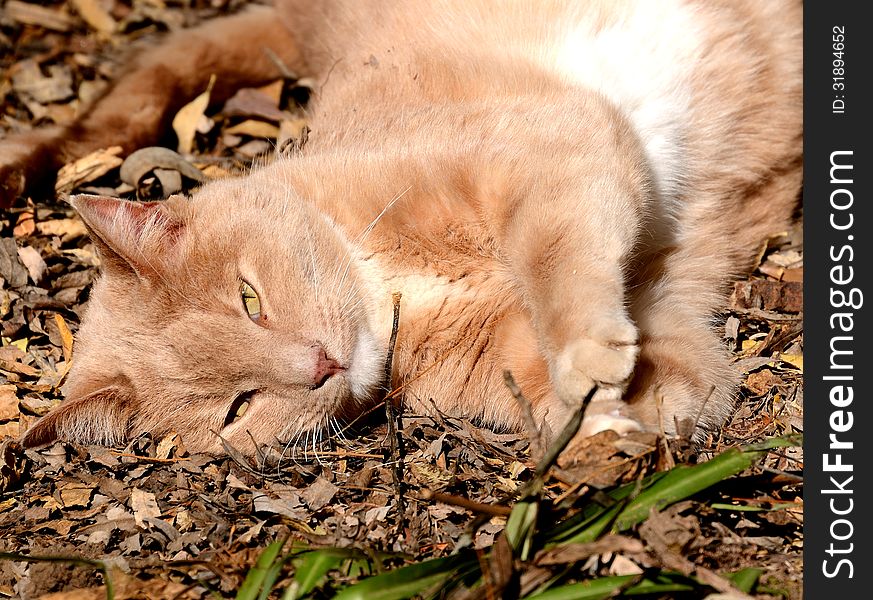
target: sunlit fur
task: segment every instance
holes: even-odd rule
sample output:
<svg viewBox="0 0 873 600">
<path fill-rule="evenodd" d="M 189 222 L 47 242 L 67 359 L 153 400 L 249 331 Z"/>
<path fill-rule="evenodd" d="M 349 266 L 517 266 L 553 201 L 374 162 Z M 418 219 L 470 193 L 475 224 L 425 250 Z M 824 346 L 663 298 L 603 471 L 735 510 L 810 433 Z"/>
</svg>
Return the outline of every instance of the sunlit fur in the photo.
<svg viewBox="0 0 873 600">
<path fill-rule="evenodd" d="M 87 441 L 116 441 L 143 431 L 178 431 L 190 448 L 221 451 L 215 433 L 250 453 L 255 442 L 310 440 L 334 418 L 351 418 L 377 395 L 391 324 L 391 293 L 402 292 L 401 319 L 391 385 L 412 409 L 467 416 L 496 428 L 521 429 L 521 410 L 503 383 L 503 370 L 510 369 L 540 420 L 556 431 L 595 382 L 600 388 L 584 424 L 584 435 L 606 428 L 675 431 L 675 419 L 691 419 L 701 433 L 720 425 L 732 410 L 737 376 L 710 321 L 725 301 L 730 279 L 748 269 L 765 239 L 785 229 L 796 205 L 801 175 L 801 7 L 796 1 L 497 2 L 449 0 L 438 2 L 280 2 L 276 9 L 255 9 L 244 18 L 260 24 L 263 43 L 279 49 L 289 68 L 319 81 L 310 109 L 311 134 L 302 151 L 238 180 L 210 183 L 188 200 L 176 197 L 131 230 L 129 208 L 87 198 L 76 204 L 111 260 L 97 284 L 77 341 L 65 406 L 28 434 L 35 443 L 57 435 Z M 161 102 L 161 78 L 200 76 L 175 64 L 174 51 L 196 39 L 176 36 L 142 64 L 166 63 L 166 69 L 145 68 L 122 79 L 104 101 L 122 104 L 131 77 L 154 84 L 153 101 Z M 201 54 L 183 60 L 233 70 L 222 54 L 239 22 L 233 18 L 204 25 Z M 316 390 L 302 385 L 315 341 L 349 368 Z M 96 432 L 87 396 L 118 397 L 110 431 Z M 240 277 L 257 290 L 268 326 L 249 320 L 238 297 Z M 100 111 L 119 110 L 102 103 L 75 140 L 81 146 L 104 145 L 113 134 L 98 128 Z M 234 397 L 258 389 L 244 418 L 222 429 Z"/>
</svg>

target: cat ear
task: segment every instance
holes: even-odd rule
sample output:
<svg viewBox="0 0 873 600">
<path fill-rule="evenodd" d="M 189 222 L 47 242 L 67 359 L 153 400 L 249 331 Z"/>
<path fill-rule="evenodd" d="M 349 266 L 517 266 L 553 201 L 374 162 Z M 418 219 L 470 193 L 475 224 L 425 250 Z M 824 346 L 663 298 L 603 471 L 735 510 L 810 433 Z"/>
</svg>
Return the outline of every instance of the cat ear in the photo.
<svg viewBox="0 0 873 600">
<path fill-rule="evenodd" d="M 136 202 L 101 196 L 77 195 L 69 200 L 85 222 L 98 249 L 102 262 L 106 268 L 135 273 L 144 278 L 158 276 L 172 265 L 178 253 L 179 242 L 185 231 L 184 221 L 172 211 L 167 202 Z"/>
<path fill-rule="evenodd" d="M 132 390 L 127 390 L 116 384 L 93 392 L 83 397 L 66 400 L 35 423 L 24 435 L 22 442 L 25 447 L 41 446 L 61 439 L 87 444 L 115 445 L 126 440 L 132 417 L 136 409 L 136 403 Z"/>
</svg>

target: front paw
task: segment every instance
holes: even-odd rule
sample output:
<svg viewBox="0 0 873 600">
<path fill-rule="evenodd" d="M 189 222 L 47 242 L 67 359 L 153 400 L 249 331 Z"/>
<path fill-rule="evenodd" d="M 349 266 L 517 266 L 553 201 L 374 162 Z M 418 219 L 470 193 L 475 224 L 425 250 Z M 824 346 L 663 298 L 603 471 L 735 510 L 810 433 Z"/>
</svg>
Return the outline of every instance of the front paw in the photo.
<svg viewBox="0 0 873 600">
<path fill-rule="evenodd" d="M 624 391 L 633 373 L 639 351 L 637 330 L 629 320 L 621 319 L 614 322 L 599 335 L 588 337 L 580 337 L 567 344 L 554 360 L 552 374 L 555 390 L 560 399 L 570 407 L 579 407 L 592 388 L 596 385 L 598 389 L 591 401 L 591 405 L 620 402 Z"/>
</svg>

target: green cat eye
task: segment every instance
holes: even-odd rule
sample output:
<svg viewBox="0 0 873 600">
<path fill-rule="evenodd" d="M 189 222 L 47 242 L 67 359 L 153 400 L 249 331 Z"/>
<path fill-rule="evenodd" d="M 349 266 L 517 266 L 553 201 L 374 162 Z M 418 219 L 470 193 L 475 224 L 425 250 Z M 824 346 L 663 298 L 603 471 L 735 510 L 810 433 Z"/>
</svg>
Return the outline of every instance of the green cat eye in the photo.
<svg viewBox="0 0 873 600">
<path fill-rule="evenodd" d="M 249 317 L 254 321 L 260 320 L 261 314 L 260 300 L 257 294 L 250 284 L 244 281 L 240 281 L 240 294 L 244 308 Z"/>
</svg>

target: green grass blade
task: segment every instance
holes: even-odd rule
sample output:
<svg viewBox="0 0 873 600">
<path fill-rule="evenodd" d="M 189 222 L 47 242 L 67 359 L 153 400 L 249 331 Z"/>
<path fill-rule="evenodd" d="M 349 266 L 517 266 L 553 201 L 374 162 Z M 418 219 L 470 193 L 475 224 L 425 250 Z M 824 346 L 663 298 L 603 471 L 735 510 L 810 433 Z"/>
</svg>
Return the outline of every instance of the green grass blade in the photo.
<svg viewBox="0 0 873 600">
<path fill-rule="evenodd" d="M 748 567 L 727 576 L 728 579 L 739 589 L 745 593 L 751 593 L 755 587 L 757 583 L 764 571 L 764 569 Z"/>
<path fill-rule="evenodd" d="M 266 547 L 261 554 L 256 562 L 255 566 L 248 572 L 244 581 L 237 593 L 236 600 L 256 600 L 268 576 L 270 576 L 274 564 L 285 543 L 285 540 L 277 540 Z M 270 584 L 270 588 L 275 580 L 276 573 L 272 575 L 274 579 Z"/>
<path fill-rule="evenodd" d="M 330 570 L 337 569 L 344 561 L 358 556 L 358 553 L 339 549 L 325 549 L 307 552 L 303 555 L 300 566 L 296 569 L 293 581 L 282 595 L 282 600 L 296 600 L 307 595 L 322 581 Z"/>
<path fill-rule="evenodd" d="M 616 593 L 621 591 L 623 596 L 662 594 L 673 592 L 693 591 L 696 587 L 685 579 L 680 579 L 667 576 L 661 576 L 655 581 L 645 579 L 638 583 L 630 585 L 637 577 L 633 575 L 604 577 L 551 589 L 540 594 L 526 597 L 530 600 L 603 600 L 613 597 Z"/>
<path fill-rule="evenodd" d="M 745 451 L 739 448 L 731 448 L 708 461 L 697 465 L 676 467 L 655 484 L 643 491 L 635 498 L 630 501 L 622 512 L 616 519 L 613 530 L 617 532 L 625 530 L 645 520 L 652 509 L 661 510 L 667 506 L 701 491 L 750 467 L 765 454 L 765 451 Z"/>
<path fill-rule="evenodd" d="M 538 514 L 539 505 L 537 501 L 526 501 L 515 503 L 507 520 L 504 533 L 515 555 L 523 560 L 527 559 L 530 550 Z"/>
<path fill-rule="evenodd" d="M 476 564 L 475 554 L 468 552 L 443 558 L 433 559 L 409 565 L 365 579 L 342 590 L 335 596 L 335 600 L 400 600 L 421 594 L 449 579 L 460 569 L 471 564 Z"/>
<path fill-rule="evenodd" d="M 707 462 L 691 466 L 677 466 L 643 487 L 642 491 L 635 497 L 630 499 L 615 519 L 611 529 L 614 533 L 623 531 L 645 520 L 652 509 L 661 510 L 667 506 L 697 493 L 752 466 L 771 449 L 795 445 L 803 439 L 795 435 L 780 438 L 774 438 L 761 443 L 745 447 L 728 449 Z M 605 511 L 593 521 L 589 520 L 577 528 L 572 536 L 562 535 L 559 543 L 581 543 L 593 541 L 603 532 L 613 516 L 609 511 Z M 622 497 L 628 497 L 632 490 L 623 485 Z"/>
<path fill-rule="evenodd" d="M 612 506 L 603 506 L 592 502 L 582 508 L 581 512 L 544 533 L 546 541 L 545 547 L 550 547 L 562 543 L 566 543 L 569 539 L 577 540 L 577 536 L 596 523 L 601 527 L 603 523 L 609 524 L 622 505 L 621 501 L 626 499 L 633 494 L 654 484 L 665 476 L 668 472 L 658 472 L 644 478 L 641 482 L 632 482 L 606 492 L 609 497 L 618 503 Z M 596 535 L 588 541 L 593 541 L 599 534 L 599 530 Z"/>
</svg>

